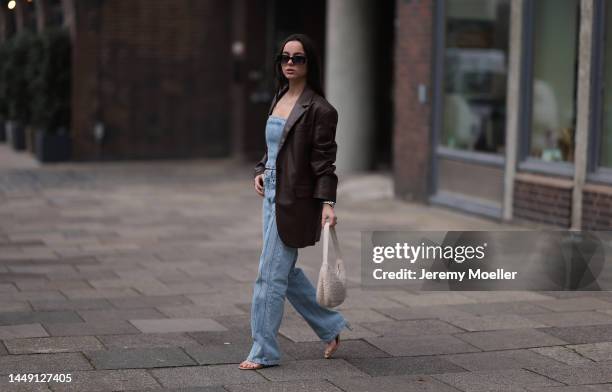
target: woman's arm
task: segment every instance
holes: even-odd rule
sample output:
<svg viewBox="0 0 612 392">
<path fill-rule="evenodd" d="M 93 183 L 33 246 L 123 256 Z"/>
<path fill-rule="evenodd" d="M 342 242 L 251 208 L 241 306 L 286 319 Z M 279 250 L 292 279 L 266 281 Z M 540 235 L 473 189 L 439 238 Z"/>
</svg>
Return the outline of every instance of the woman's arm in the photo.
<svg viewBox="0 0 612 392">
<path fill-rule="evenodd" d="M 253 177 L 255 177 L 260 174 L 264 172 L 265 168 L 265 165 L 267 161 L 267 145 L 266 147 L 266 151 L 264 154 L 263 158 L 255 165 L 253 175 L 254 173 Z"/>
<path fill-rule="evenodd" d="M 313 138 L 311 157 L 311 165 L 316 179 L 314 193 L 313 197 L 325 200 L 336 201 L 336 191 L 338 180 L 335 170 L 336 168 L 335 164 L 337 149 L 337 145 L 335 141 L 335 136 L 338 118 L 338 114 L 336 109 L 332 109 L 322 113 L 316 121 Z"/>
</svg>

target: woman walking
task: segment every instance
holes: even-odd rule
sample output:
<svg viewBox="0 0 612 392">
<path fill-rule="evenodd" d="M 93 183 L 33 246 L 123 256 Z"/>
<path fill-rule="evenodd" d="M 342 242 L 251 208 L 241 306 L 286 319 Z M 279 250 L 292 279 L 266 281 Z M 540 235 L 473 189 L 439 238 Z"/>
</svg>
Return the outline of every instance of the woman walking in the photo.
<svg viewBox="0 0 612 392">
<path fill-rule="evenodd" d="M 326 345 L 323 355 L 329 359 L 338 347 L 340 331 L 345 327 L 352 329 L 348 321 L 337 311 L 320 306 L 316 300 L 316 291 L 301 268 L 295 267 L 298 255 L 298 248 L 313 245 L 320 240 L 321 230 L 327 219 L 332 227 L 338 223 L 333 209 L 336 199 L 337 178 L 334 165 L 337 148 L 335 134 L 338 116 L 336 109 L 326 100 L 322 89 L 320 60 L 312 41 L 304 34 L 293 34 L 285 39 L 275 60 L 276 93 L 269 110 L 265 132 L 266 152 L 254 170 L 254 184 L 256 192 L 263 197 L 263 246 L 253 293 L 251 320 L 253 344 L 247 359 L 240 364 L 240 369 L 255 369 L 278 365 L 280 361 L 280 352 L 277 337 L 283 315 L 285 296 Z"/>
</svg>

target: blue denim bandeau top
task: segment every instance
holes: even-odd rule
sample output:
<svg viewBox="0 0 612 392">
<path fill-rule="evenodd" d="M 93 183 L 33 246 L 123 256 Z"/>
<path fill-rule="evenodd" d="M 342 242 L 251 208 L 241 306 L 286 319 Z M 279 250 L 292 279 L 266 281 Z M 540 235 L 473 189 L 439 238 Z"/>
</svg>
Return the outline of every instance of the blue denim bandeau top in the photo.
<svg viewBox="0 0 612 392">
<path fill-rule="evenodd" d="M 265 167 L 275 169 L 276 159 L 280 142 L 286 119 L 279 117 L 273 116 L 269 116 L 267 121 L 265 133 L 266 134 L 267 154 L 267 161 Z"/>
</svg>

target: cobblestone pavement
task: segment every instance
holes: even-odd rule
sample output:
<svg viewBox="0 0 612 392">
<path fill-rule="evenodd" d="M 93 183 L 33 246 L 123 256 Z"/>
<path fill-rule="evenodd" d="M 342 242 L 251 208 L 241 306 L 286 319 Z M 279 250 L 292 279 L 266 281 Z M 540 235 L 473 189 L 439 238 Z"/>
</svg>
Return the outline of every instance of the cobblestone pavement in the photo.
<svg viewBox="0 0 612 392">
<path fill-rule="evenodd" d="M 0 146 L 0 391 L 403 391 L 612 391 L 612 295 L 608 292 L 419 292 L 399 289 L 374 291 L 360 288 L 360 230 L 500 229 L 509 226 L 447 210 L 392 199 L 388 175 L 342 175 L 338 195 L 338 235 L 346 257 L 350 285 L 348 298 L 339 308 L 354 328 L 343 331 L 341 344 L 333 359 L 323 359 L 324 345 L 287 301 L 279 337 L 283 356 L 281 366 L 254 371 L 239 370 L 237 366 L 247 355 L 251 342 L 249 316 L 252 289 L 261 249 L 261 198 L 252 190 L 251 166 L 225 160 L 215 160 L 58 164 L 40 167 Z M 71 374 L 71 383 L 9 383 L 10 375 L 27 373 Z M 315 282 L 321 257 L 321 243 L 300 250 L 298 263 Z"/>
</svg>

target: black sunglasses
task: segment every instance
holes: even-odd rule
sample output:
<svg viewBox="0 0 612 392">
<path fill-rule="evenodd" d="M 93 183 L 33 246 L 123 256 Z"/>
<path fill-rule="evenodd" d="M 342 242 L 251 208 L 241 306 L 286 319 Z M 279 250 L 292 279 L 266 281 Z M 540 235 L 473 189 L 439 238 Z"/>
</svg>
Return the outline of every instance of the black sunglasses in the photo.
<svg viewBox="0 0 612 392">
<path fill-rule="evenodd" d="M 287 64 L 291 58 L 293 64 L 300 65 L 305 64 L 307 59 L 304 55 L 297 55 L 291 56 L 284 54 L 282 54 L 277 56 L 277 61 L 281 61 L 281 64 Z"/>
</svg>

